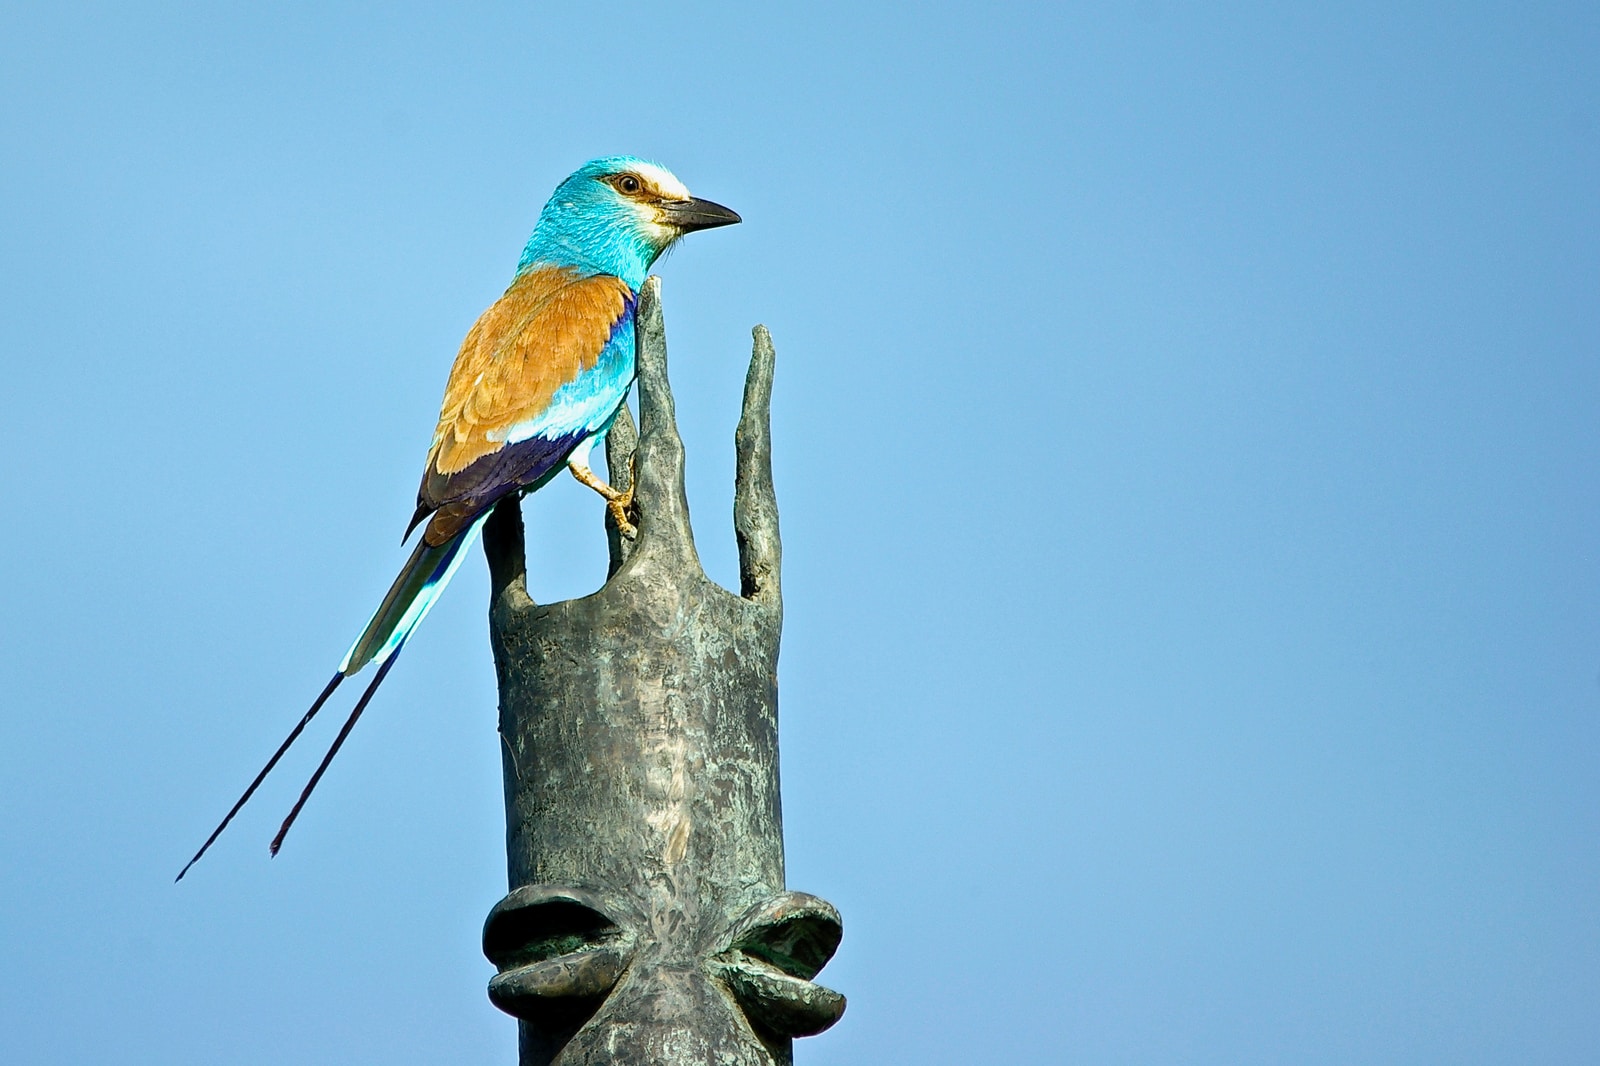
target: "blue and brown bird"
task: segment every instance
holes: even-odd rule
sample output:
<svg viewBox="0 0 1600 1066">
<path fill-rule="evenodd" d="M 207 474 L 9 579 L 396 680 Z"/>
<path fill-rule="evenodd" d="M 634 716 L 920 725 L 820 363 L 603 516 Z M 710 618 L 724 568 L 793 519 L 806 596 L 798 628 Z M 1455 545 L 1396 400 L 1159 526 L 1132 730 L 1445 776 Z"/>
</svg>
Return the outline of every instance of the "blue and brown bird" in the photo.
<svg viewBox="0 0 1600 1066">
<path fill-rule="evenodd" d="M 632 496 L 601 481 L 588 467 L 589 454 L 615 421 L 635 378 L 634 307 L 640 287 L 655 260 L 686 233 L 740 222 L 740 216 L 724 206 L 694 197 L 665 167 L 633 157 L 615 156 L 590 161 L 561 183 L 543 209 L 506 292 L 481 315 L 464 340 L 450 373 L 407 536 L 422 527 L 417 544 L 389 591 L 321 694 L 177 878 L 203 855 L 345 678 L 376 662 L 377 671 L 271 844 L 273 854 L 412 633 L 444 590 L 496 502 L 538 489 L 565 469 L 602 496 L 625 535 L 633 533 L 625 512 Z"/>
</svg>

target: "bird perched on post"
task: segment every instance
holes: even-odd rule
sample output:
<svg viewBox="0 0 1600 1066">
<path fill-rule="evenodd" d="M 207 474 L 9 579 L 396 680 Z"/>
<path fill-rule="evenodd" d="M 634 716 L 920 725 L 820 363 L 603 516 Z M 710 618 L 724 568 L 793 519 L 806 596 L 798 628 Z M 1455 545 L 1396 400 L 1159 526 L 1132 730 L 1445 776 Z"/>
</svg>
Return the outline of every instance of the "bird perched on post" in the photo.
<svg viewBox="0 0 1600 1066">
<path fill-rule="evenodd" d="M 619 492 L 592 474 L 587 458 L 617 417 L 635 378 L 634 305 L 649 268 L 666 249 L 688 232 L 738 223 L 741 216 L 717 203 L 694 198 L 674 175 L 659 165 L 624 155 L 591 160 L 560 184 L 542 211 L 509 288 L 468 331 L 450 373 L 407 537 L 421 525 L 419 541 L 389 591 L 321 694 L 177 878 L 203 855 L 345 678 L 376 662 L 377 671 L 271 844 L 273 854 L 404 646 L 452 577 L 495 504 L 507 496 L 534 491 L 564 468 L 603 497 L 622 531 L 632 533 L 626 514 L 632 491 Z"/>
</svg>

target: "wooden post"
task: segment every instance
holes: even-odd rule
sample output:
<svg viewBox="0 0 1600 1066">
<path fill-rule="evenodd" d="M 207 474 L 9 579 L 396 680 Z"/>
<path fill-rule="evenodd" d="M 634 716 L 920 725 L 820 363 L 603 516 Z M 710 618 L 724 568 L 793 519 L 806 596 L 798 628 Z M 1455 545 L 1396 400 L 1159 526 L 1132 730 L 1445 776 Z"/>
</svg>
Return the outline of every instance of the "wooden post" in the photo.
<svg viewBox="0 0 1600 1066">
<path fill-rule="evenodd" d="M 766 330 L 758 326 L 736 439 L 735 524 L 742 589 L 735 595 L 706 578 L 695 550 L 684 487 L 684 456 L 669 386 L 657 278 L 641 290 L 636 319 L 640 398 L 639 437 L 625 411 L 608 438 L 608 467 L 620 488 L 635 469 L 637 540 L 622 536 L 608 517 L 612 571 L 603 589 L 584 598 L 537 606 L 527 597 L 520 512 L 515 500 L 500 504 L 484 531 L 493 582 L 491 629 L 499 682 L 510 894 L 487 917 L 483 950 L 500 972 L 489 985 L 492 1002 L 520 1020 L 521 1066 L 629 1063 L 761 1066 L 791 1063 L 791 1038 L 819 1032 L 840 1018 L 845 998 L 811 980 L 832 955 L 842 934 L 838 913 L 819 898 L 785 890 L 778 768 L 776 671 L 782 616 L 778 517 L 771 477 L 769 418 L 774 353 Z"/>
</svg>

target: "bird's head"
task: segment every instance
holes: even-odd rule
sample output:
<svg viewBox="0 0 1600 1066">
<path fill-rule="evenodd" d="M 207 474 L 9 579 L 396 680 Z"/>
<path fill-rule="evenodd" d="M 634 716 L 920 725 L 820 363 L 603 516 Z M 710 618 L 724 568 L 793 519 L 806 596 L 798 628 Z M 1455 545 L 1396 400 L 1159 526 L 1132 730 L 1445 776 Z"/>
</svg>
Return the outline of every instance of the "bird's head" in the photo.
<svg viewBox="0 0 1600 1066">
<path fill-rule="evenodd" d="M 546 205 L 519 264 L 519 272 L 541 263 L 616 275 L 637 290 L 651 264 L 685 233 L 740 222 L 740 215 L 719 204 L 691 196 L 686 187 L 665 167 L 630 156 L 611 156 L 590 161 L 560 184 Z"/>
</svg>

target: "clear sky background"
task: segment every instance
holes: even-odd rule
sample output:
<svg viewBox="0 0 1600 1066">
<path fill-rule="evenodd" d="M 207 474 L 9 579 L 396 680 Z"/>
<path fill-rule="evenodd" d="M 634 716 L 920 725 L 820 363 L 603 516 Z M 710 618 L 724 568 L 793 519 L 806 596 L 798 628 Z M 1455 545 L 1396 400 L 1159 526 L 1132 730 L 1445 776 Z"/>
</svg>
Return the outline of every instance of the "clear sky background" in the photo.
<svg viewBox="0 0 1600 1066">
<path fill-rule="evenodd" d="M 753 322 L 776 338 L 775 460 L 786 552 L 781 738 L 790 885 L 838 904 L 847 936 L 821 980 L 851 997 L 842 1023 L 796 1049 L 799 1063 L 1584 1063 L 1600 1044 L 1600 13 L 1593 4 L 1081 5 L 760 7 L 589 5 L 11 4 L 0 17 L 0 417 L 8 468 L 0 558 L 0 1060 L 9 1063 L 512 1063 L 515 1025 L 488 1004 L 480 922 L 504 891 L 503 814 L 484 566 L 476 553 L 402 660 L 275 862 L 265 846 L 335 727 L 324 722 L 181 886 L 171 878 L 317 691 L 392 576 L 448 364 L 475 315 L 501 292 L 548 192 L 585 158 L 619 151 L 655 157 L 747 222 L 692 238 L 660 267 L 699 544 L 713 578 L 734 581 L 731 438 Z M 605 572 L 598 500 L 564 480 L 528 502 L 531 589 L 545 600 L 592 591 Z"/>
</svg>

